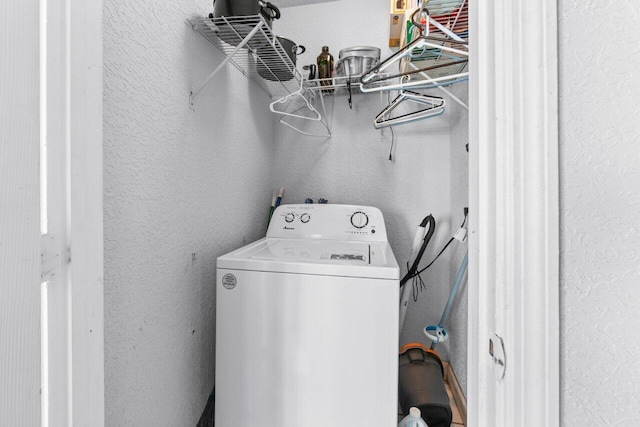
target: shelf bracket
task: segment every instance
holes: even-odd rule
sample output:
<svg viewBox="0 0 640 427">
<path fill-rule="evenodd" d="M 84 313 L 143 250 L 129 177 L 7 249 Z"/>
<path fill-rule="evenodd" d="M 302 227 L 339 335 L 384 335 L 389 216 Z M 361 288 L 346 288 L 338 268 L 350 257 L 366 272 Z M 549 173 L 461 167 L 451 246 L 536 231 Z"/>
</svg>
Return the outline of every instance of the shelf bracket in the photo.
<svg viewBox="0 0 640 427">
<path fill-rule="evenodd" d="M 205 81 L 191 90 L 189 99 L 190 105 L 193 109 L 193 107 L 195 100 L 216 74 L 231 61 L 238 51 L 240 51 L 255 34 L 259 31 L 262 26 L 262 23 L 258 23 L 247 35 L 221 63 L 215 68 L 205 80 Z"/>
</svg>

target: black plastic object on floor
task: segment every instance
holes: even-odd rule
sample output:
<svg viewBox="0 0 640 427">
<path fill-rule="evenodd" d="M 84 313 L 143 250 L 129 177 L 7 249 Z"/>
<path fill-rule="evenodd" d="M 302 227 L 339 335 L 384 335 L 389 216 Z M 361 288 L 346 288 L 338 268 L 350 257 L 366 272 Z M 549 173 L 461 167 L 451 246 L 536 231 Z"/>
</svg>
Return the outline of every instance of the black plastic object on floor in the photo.
<svg viewBox="0 0 640 427">
<path fill-rule="evenodd" d="M 422 417 L 429 427 L 450 427 L 452 420 L 452 412 L 444 381 L 444 369 L 441 361 L 436 352 L 419 343 L 412 343 L 404 346 L 400 349 L 399 368 L 399 393 L 400 405 L 404 415 L 408 414 L 411 407 L 416 407 L 420 409 Z"/>
<path fill-rule="evenodd" d="M 209 397 L 203 412 L 200 419 L 197 424 L 197 427 L 214 427 L 215 419 L 215 387 L 211 393 Z"/>
</svg>

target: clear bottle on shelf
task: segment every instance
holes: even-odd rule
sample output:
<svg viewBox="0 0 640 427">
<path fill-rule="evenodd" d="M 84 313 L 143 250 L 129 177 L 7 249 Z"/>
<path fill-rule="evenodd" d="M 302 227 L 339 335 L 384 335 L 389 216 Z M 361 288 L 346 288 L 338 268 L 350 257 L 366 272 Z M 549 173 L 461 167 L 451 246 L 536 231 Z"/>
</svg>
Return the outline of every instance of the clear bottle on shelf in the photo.
<svg viewBox="0 0 640 427">
<path fill-rule="evenodd" d="M 406 417 L 402 419 L 398 426 L 399 427 L 429 427 L 426 423 L 421 417 L 421 413 L 420 409 L 415 407 L 411 407 L 409 413 Z"/>
</svg>

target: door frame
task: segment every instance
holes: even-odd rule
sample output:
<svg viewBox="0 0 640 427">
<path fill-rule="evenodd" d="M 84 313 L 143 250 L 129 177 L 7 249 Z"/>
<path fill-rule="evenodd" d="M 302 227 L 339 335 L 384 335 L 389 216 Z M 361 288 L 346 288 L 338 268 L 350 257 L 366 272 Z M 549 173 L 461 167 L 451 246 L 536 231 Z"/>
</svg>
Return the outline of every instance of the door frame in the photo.
<svg viewBox="0 0 640 427">
<path fill-rule="evenodd" d="M 537 2 L 476 0 L 470 4 L 470 221 L 468 377 L 469 424 L 481 426 L 540 425 L 553 426 L 559 425 L 559 309 L 558 300 L 559 264 L 557 66 L 557 4 L 552 0 Z M 103 269 L 102 198 L 102 1 L 88 2 L 77 0 L 41 0 L 41 4 L 63 7 L 67 18 L 57 34 L 49 34 L 48 43 L 58 38 L 64 47 L 64 92 L 67 103 L 64 112 L 65 151 L 63 204 L 67 225 L 57 246 L 61 254 L 70 248 L 71 262 L 63 264 L 68 283 L 67 330 L 63 341 L 49 341 L 62 355 L 70 371 L 52 380 L 64 382 L 69 420 L 78 425 L 104 426 Z M 506 367 L 504 379 L 496 379 L 496 366 L 488 353 L 488 341 L 496 333 L 505 341 Z M 50 109 L 48 121 L 62 112 Z"/>
<path fill-rule="evenodd" d="M 104 426 L 104 418 L 103 209 L 103 66 L 102 1 L 60 0 L 40 0 L 40 140 L 42 259 L 41 279 L 43 283 L 41 323 L 42 327 L 41 426 Z"/>
<path fill-rule="evenodd" d="M 558 98 L 557 5 L 555 0 L 535 2 L 503 0 L 475 0 L 470 4 L 470 223 L 468 350 L 468 415 L 471 426 L 559 426 L 559 279 Z M 495 347 L 504 345 L 504 372 L 489 353 L 490 339 Z"/>
</svg>

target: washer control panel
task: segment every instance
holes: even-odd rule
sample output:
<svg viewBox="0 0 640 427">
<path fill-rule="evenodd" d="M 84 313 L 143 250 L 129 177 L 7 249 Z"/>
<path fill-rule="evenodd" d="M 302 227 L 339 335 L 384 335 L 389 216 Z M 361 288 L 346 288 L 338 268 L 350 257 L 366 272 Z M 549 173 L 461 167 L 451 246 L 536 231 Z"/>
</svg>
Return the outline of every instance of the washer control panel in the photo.
<svg viewBox="0 0 640 427">
<path fill-rule="evenodd" d="M 387 242 L 386 229 L 381 211 L 374 207 L 351 205 L 319 204 L 296 204 L 294 205 L 281 205 L 274 211 L 268 228 L 267 237 L 282 237 L 306 239 L 347 240 L 379 242 Z"/>
</svg>

